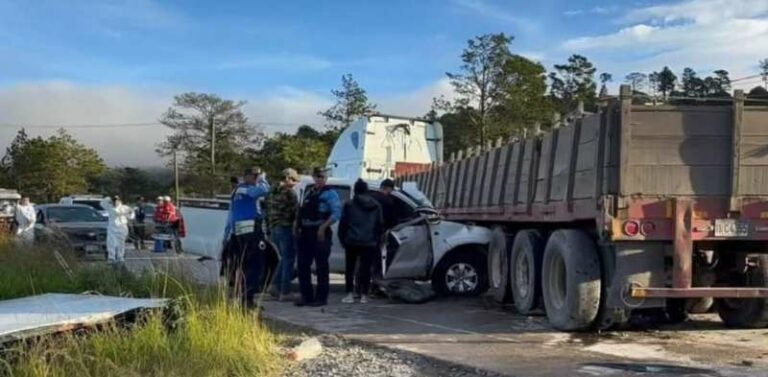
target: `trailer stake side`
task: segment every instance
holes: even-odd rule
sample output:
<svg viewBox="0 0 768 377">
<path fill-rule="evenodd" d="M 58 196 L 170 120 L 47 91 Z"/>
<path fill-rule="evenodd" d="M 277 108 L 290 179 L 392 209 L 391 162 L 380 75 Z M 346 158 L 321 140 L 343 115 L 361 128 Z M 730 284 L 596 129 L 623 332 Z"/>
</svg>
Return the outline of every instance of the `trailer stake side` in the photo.
<svg viewBox="0 0 768 377">
<path fill-rule="evenodd" d="M 601 106 L 598 112 L 571 119 L 568 124 L 526 139 L 517 139 L 472 149 L 426 171 L 398 176 L 398 182 L 417 181 L 447 219 L 482 225 L 502 230 L 507 236 L 487 252 L 505 254 L 501 257 L 493 255 L 487 259 L 506 263 L 504 281 L 511 282 L 497 288 L 536 293 L 554 327 L 567 330 L 607 327 L 625 322 L 634 310 L 677 307 L 692 308 L 698 300 L 714 298 L 720 315 L 726 325 L 736 327 L 768 327 L 768 106 L 746 106 L 744 92 L 736 91 L 731 103 L 718 101 L 713 105 L 634 105 L 630 87 L 622 86 L 619 97 Z M 600 276 L 601 288 L 585 293 L 583 275 Z M 517 242 L 519 234 L 538 234 L 542 242 Z M 597 294 L 600 311 L 582 306 L 594 303 Z M 552 310 L 565 311 L 571 316 L 555 315 Z M 529 271 L 531 275 L 521 278 L 519 271 Z M 495 293 L 494 298 L 515 296 Z M 578 242 L 578 248 L 563 242 Z"/>
</svg>

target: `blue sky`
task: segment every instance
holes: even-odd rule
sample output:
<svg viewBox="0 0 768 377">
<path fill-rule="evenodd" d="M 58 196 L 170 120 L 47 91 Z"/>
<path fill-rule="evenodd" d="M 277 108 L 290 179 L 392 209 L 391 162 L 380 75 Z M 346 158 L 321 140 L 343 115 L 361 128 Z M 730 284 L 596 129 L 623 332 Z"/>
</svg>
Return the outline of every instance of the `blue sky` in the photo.
<svg viewBox="0 0 768 377">
<path fill-rule="evenodd" d="M 570 1 L 566 9 L 559 1 L 481 1 L 477 0 L 411 1 L 286 1 L 280 2 L 230 1 L 220 5 L 205 1 L 192 2 L 139 0 L 126 2 L 40 1 L 0 2 L 0 52 L 2 56 L 3 84 L 37 80 L 64 79 L 88 84 L 167 85 L 226 93 L 249 93 L 279 86 L 299 87 L 308 90 L 325 91 L 337 84 L 340 74 L 351 72 L 372 92 L 391 93 L 417 88 L 442 78 L 445 71 L 455 69 L 460 52 L 467 38 L 479 34 L 503 31 L 516 37 L 514 50 L 540 58 L 545 46 L 555 44 L 575 33 L 590 35 L 611 31 L 611 23 L 593 21 L 595 17 L 573 16 L 564 12 L 597 8 L 615 11 L 610 1 Z"/>
<path fill-rule="evenodd" d="M 188 90 L 213 92 L 229 98 L 249 100 L 247 111 L 252 120 L 263 122 L 321 124 L 315 113 L 330 104 L 329 90 L 338 86 L 341 74 L 352 73 L 384 112 L 423 115 L 435 95 L 451 95 L 444 72 L 457 70 L 458 57 L 468 38 L 484 33 L 504 32 L 515 37 L 511 50 L 541 62 L 549 69 L 573 53 L 581 53 L 595 62 L 600 72 L 612 72 L 618 83 L 628 71 L 650 71 L 669 64 L 676 72 L 689 65 L 705 74 L 720 67 L 732 71 L 732 78 L 757 73 L 757 60 L 768 55 L 768 0 L 571 1 L 435 0 L 407 1 L 218 1 L 104 0 L 34 1 L 0 0 L 0 143 L 16 130 L 13 125 L 145 122 L 156 120 L 169 104 L 173 94 Z M 107 153 L 107 160 L 115 164 L 151 163 L 155 160 L 150 147 L 165 132 L 157 129 L 150 143 L 133 133 L 121 142 L 142 150 L 138 155 L 100 136 L 79 135 Z"/>
</svg>

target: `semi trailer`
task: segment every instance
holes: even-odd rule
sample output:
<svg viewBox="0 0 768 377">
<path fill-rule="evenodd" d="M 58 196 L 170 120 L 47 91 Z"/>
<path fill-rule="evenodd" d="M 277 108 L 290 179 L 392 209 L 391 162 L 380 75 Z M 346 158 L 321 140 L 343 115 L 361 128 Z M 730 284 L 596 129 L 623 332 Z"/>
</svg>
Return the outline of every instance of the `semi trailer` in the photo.
<svg viewBox="0 0 768 377">
<path fill-rule="evenodd" d="M 713 299 L 715 309 L 727 327 L 766 327 L 768 323 L 768 106 L 746 106 L 743 92 L 737 90 L 734 97 L 695 105 L 634 105 L 631 88 L 622 85 L 619 96 L 603 103 L 597 112 L 572 119 L 566 124 L 524 139 L 514 139 L 463 151 L 442 164 L 433 164 L 430 170 L 399 175 L 399 182 L 414 181 L 448 220 L 487 226 L 493 230 L 487 257 L 491 293 L 499 300 L 511 300 L 520 313 L 528 314 L 543 307 L 551 326 L 561 330 L 572 331 L 607 328 L 627 322 L 634 310 L 664 310 L 678 317 L 694 304 Z"/>
</svg>

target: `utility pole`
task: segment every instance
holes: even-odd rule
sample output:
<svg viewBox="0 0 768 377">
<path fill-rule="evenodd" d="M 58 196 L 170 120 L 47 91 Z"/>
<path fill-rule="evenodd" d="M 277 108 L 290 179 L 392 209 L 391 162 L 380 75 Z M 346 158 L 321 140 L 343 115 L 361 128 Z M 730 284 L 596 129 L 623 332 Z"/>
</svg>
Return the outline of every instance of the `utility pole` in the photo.
<svg viewBox="0 0 768 377">
<path fill-rule="evenodd" d="M 216 181 L 216 170 L 215 163 L 216 165 L 215 156 L 215 144 L 216 140 L 214 122 L 214 117 L 212 114 L 209 119 L 210 130 L 211 136 L 211 196 L 215 195 L 216 187 L 215 189 Z"/>
<path fill-rule="evenodd" d="M 177 155 L 177 147 L 178 146 L 174 145 L 173 152 L 174 177 L 175 187 L 175 202 L 178 207 L 179 203 L 179 190 L 180 192 L 179 185 L 179 173 Z"/>
</svg>

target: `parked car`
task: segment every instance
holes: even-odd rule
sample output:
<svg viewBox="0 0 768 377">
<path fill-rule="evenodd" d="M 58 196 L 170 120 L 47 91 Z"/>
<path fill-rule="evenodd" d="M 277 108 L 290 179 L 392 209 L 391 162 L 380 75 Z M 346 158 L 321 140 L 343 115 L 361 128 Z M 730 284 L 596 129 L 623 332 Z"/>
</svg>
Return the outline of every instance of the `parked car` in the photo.
<svg viewBox="0 0 768 377">
<path fill-rule="evenodd" d="M 17 191 L 13 190 L 0 188 L 0 236 L 5 235 L 10 235 L 13 229 L 14 219 L 16 206 L 21 198 Z"/>
<path fill-rule="evenodd" d="M 84 204 L 48 204 L 36 206 L 37 222 L 35 230 L 37 240 L 64 244 L 65 246 L 84 253 L 86 257 L 93 256 L 106 256 L 106 248 L 107 220 L 92 207 Z"/>
<path fill-rule="evenodd" d="M 86 205 L 91 207 L 101 214 L 101 215 L 108 218 L 108 213 L 106 209 L 102 207 L 101 202 L 105 199 L 103 196 L 95 195 L 71 195 L 67 197 L 61 198 L 59 204 L 63 204 L 67 205 L 78 204 Z"/>
</svg>

